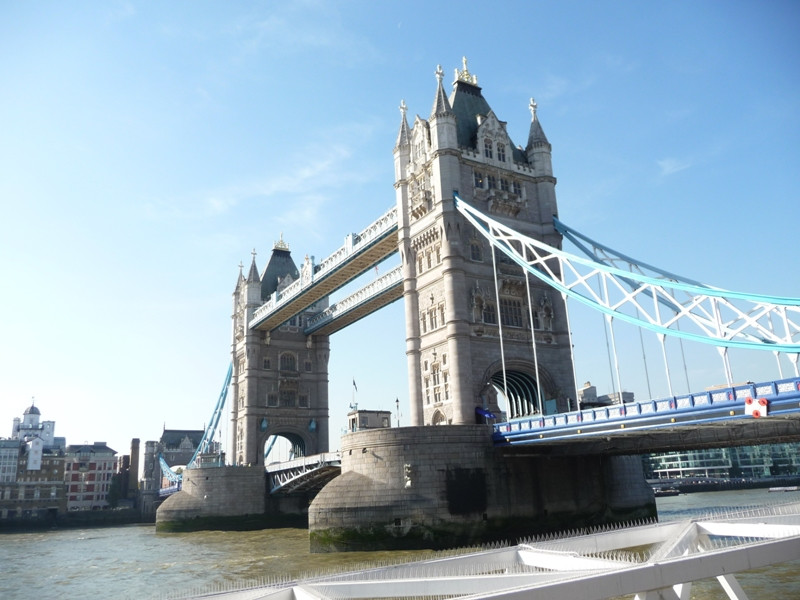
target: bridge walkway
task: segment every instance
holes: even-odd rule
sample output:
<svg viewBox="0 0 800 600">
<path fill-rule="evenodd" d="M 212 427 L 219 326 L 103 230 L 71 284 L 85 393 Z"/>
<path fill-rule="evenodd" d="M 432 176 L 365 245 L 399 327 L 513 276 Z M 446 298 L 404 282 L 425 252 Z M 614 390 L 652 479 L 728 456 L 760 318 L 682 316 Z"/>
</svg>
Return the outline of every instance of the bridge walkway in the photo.
<svg viewBox="0 0 800 600">
<path fill-rule="evenodd" d="M 348 235 L 343 246 L 318 264 L 311 264 L 300 269 L 300 277 L 280 292 L 276 291 L 255 313 L 248 325 L 250 329 L 271 331 L 302 311 L 349 283 L 397 251 L 397 210 L 395 206 L 360 233 Z"/>
</svg>

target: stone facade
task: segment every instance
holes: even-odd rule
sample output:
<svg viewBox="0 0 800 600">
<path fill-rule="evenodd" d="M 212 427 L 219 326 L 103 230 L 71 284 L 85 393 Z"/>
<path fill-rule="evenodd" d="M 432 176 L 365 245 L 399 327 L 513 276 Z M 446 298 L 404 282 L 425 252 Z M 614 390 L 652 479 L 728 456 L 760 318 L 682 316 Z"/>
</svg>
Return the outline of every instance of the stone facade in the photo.
<svg viewBox="0 0 800 600">
<path fill-rule="evenodd" d="M 266 441 L 273 435 L 284 437 L 291 442 L 296 457 L 328 451 L 328 375 L 329 341 L 327 335 L 304 335 L 304 324 L 309 317 L 327 307 L 327 301 L 317 303 L 271 331 L 252 329 L 248 325 L 258 308 L 267 300 L 301 276 L 292 259 L 288 246 L 281 240 L 275 244 L 269 262 L 261 275 L 256 267 L 255 254 L 247 278 L 241 271 L 233 296 L 233 339 L 232 352 L 233 374 L 228 402 L 231 407 L 231 429 L 233 433 L 233 461 L 238 465 L 263 465 Z M 308 258 L 303 267 L 305 274 L 312 262 Z"/>
<path fill-rule="evenodd" d="M 560 411 L 576 398 L 566 307 L 560 296 L 499 253 L 455 210 L 454 195 L 504 224 L 557 248 L 562 241 L 552 222 L 557 210 L 550 146 L 538 120 L 535 103 L 531 102 L 532 118 L 527 148 L 516 147 L 508 136 L 505 123 L 494 114 L 464 62 L 457 75 L 449 99 L 444 92 L 441 67 L 437 71 L 438 86 L 429 119 L 417 117 L 409 128 L 404 103 L 401 107 L 402 120 L 394 152 L 396 196 L 399 222 L 398 242 L 403 266 L 411 425 L 467 424 L 480 422 L 481 410 L 499 414 L 498 394 L 503 397 L 506 416 L 510 418 L 541 412 L 546 400 L 555 400 Z"/>
</svg>

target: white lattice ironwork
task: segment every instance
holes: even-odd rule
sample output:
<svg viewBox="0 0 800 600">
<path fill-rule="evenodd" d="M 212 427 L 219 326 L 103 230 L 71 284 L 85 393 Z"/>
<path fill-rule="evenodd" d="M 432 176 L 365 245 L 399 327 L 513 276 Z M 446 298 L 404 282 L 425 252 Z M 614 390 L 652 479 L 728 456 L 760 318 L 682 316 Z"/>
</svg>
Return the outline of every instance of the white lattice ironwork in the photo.
<svg viewBox="0 0 800 600">
<path fill-rule="evenodd" d="M 456 198 L 457 208 L 492 244 L 529 272 L 571 298 L 613 317 L 663 335 L 675 336 L 718 346 L 774 351 L 796 354 L 800 352 L 800 299 L 760 295 L 718 289 L 674 276 L 617 254 L 614 262 L 621 260 L 658 272 L 658 276 L 645 275 L 642 268 L 626 271 L 617 267 L 573 255 L 523 235 L 490 218 Z"/>
</svg>

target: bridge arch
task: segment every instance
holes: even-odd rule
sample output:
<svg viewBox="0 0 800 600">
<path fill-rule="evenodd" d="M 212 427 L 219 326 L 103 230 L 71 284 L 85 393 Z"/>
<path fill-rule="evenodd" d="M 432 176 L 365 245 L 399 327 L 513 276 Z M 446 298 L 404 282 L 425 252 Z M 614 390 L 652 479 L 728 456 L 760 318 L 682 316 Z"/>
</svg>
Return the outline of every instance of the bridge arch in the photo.
<svg viewBox="0 0 800 600">
<path fill-rule="evenodd" d="M 265 465 L 275 462 L 279 462 L 305 456 L 307 454 L 306 450 L 308 446 L 304 437 L 296 432 L 282 429 L 267 435 L 262 442 L 262 446 L 263 450 L 261 454 Z"/>
<path fill-rule="evenodd" d="M 559 397 L 559 391 L 551 374 L 540 365 L 538 372 L 538 384 L 535 366 L 524 361 L 515 360 L 505 363 L 505 377 L 502 363 L 498 361 L 492 364 L 484 374 L 480 400 L 484 407 L 493 412 L 505 412 L 508 419 L 537 414 L 544 411 L 544 400 Z"/>
</svg>

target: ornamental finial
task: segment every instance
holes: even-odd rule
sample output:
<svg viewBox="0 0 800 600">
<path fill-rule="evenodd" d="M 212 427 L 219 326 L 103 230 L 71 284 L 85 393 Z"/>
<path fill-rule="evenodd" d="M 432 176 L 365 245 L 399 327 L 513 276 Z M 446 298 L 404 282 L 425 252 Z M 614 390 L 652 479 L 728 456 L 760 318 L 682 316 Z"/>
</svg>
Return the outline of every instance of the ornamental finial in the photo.
<svg viewBox="0 0 800 600">
<path fill-rule="evenodd" d="M 273 249 L 274 250 L 284 250 L 288 251 L 289 250 L 289 246 L 283 241 L 282 232 L 281 232 L 279 241 L 275 242 Z"/>
<path fill-rule="evenodd" d="M 463 55 L 462 62 L 463 70 L 456 69 L 456 80 L 465 82 L 474 85 L 478 85 L 477 76 L 470 74 L 468 70 L 467 63 L 467 58 Z"/>
<path fill-rule="evenodd" d="M 256 256 L 257 254 L 255 249 L 254 247 L 251 253 L 251 254 L 253 258 L 253 262 L 255 262 Z"/>
<path fill-rule="evenodd" d="M 408 109 L 404 99 L 402 99 L 399 108 L 401 114 L 404 121 L 406 118 L 407 111 Z"/>
<path fill-rule="evenodd" d="M 531 112 L 532 116 L 532 120 L 535 120 L 536 118 L 537 103 L 535 102 L 534 98 L 530 98 L 529 108 Z"/>
<path fill-rule="evenodd" d="M 441 84 L 443 80 L 444 74 L 443 70 L 440 64 L 439 63 L 436 70 L 435 75 L 439 84 Z"/>
</svg>

